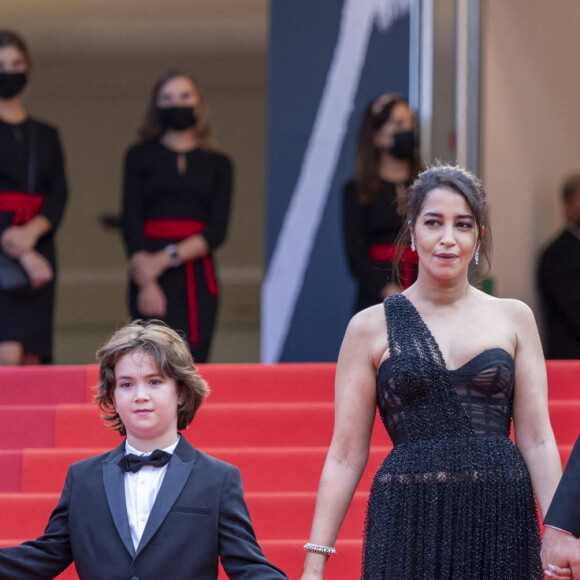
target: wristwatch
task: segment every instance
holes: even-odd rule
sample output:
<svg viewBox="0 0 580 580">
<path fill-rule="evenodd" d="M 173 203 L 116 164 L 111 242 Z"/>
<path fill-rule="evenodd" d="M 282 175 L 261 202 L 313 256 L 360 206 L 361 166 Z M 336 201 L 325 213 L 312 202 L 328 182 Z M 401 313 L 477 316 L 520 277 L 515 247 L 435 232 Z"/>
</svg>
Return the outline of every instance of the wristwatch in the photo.
<svg viewBox="0 0 580 580">
<path fill-rule="evenodd" d="M 176 244 L 169 244 L 163 249 L 168 253 L 170 257 L 170 265 L 174 268 L 180 266 L 182 262 L 178 255 L 177 248 Z"/>
</svg>

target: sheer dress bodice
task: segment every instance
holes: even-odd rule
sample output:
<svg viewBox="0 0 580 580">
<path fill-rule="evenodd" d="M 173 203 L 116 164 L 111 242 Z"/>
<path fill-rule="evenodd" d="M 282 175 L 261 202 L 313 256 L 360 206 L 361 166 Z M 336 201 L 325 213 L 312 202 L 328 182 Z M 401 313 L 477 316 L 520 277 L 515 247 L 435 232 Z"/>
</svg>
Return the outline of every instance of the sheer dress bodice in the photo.
<svg viewBox="0 0 580 580">
<path fill-rule="evenodd" d="M 514 361 L 510 354 L 499 348 L 486 349 L 458 369 L 448 370 L 435 339 L 411 302 L 402 295 L 394 295 L 384 303 L 387 320 L 390 357 L 380 365 L 377 377 L 377 403 L 382 420 L 394 444 L 427 439 L 441 439 L 470 435 L 510 435 L 514 382 Z"/>
<path fill-rule="evenodd" d="M 467 433 L 475 435 L 510 435 L 514 380 L 514 362 L 510 354 L 499 348 L 485 350 L 458 369 L 446 371 L 455 396 L 468 420 L 469 426 L 465 425 L 462 417 L 458 422 L 456 434 Z M 426 395 L 430 385 L 423 384 L 418 388 L 417 382 L 422 382 L 418 376 L 403 385 L 404 389 L 414 388 L 413 392 L 400 392 L 392 372 L 392 362 L 387 358 L 380 366 L 377 378 L 377 396 L 380 415 L 394 446 L 403 442 L 428 438 L 453 436 L 453 428 L 442 431 L 438 415 L 446 411 L 437 400 L 430 402 L 431 396 Z"/>
</svg>

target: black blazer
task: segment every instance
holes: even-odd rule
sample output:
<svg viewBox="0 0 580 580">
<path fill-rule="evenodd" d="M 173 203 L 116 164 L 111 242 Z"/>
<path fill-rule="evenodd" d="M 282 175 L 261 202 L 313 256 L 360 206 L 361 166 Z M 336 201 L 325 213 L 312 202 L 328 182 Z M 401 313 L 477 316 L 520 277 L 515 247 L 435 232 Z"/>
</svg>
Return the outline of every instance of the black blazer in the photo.
<svg viewBox="0 0 580 580">
<path fill-rule="evenodd" d="M 0 549 L 0 577 L 15 580 L 40 580 L 54 578 L 73 561 L 81 580 L 193 580 L 215 580 L 218 575 L 218 557 L 230 579 L 249 580 L 287 580 L 287 576 L 267 561 L 256 540 L 245 501 L 239 470 L 233 466 L 204 454 L 191 446 L 184 437 L 180 437 L 137 550 L 132 543 L 126 508 L 123 472 L 117 463 L 125 451 L 125 443 L 108 453 L 73 464 L 69 469 L 61 497 L 49 520 L 43 536 L 16 547 Z"/>
<path fill-rule="evenodd" d="M 540 258 L 538 268 L 538 286 L 543 314 L 546 358 L 551 359 L 580 359 L 580 297 L 578 291 L 580 287 L 580 240 L 568 230 L 564 230 L 545 250 Z"/>
<path fill-rule="evenodd" d="M 578 437 L 568 461 L 562 477 L 544 520 L 544 524 L 556 527 L 570 532 L 579 538 L 580 534 L 580 437 Z"/>
</svg>

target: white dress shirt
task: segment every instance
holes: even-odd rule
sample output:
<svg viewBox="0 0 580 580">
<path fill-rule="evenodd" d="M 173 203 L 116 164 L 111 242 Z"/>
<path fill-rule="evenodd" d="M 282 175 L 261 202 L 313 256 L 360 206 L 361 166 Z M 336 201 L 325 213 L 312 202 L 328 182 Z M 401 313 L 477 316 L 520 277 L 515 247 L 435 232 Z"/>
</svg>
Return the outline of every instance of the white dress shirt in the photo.
<svg viewBox="0 0 580 580">
<path fill-rule="evenodd" d="M 137 549 L 151 511 L 164 478 L 168 465 L 162 467 L 145 466 L 135 473 L 125 471 L 124 478 L 124 487 L 127 512 L 133 545 Z M 145 456 L 150 454 L 138 451 L 125 441 L 126 454 L 131 453 L 140 456 Z M 176 443 L 162 450 L 172 454 L 179 441 L 179 437 Z"/>
</svg>

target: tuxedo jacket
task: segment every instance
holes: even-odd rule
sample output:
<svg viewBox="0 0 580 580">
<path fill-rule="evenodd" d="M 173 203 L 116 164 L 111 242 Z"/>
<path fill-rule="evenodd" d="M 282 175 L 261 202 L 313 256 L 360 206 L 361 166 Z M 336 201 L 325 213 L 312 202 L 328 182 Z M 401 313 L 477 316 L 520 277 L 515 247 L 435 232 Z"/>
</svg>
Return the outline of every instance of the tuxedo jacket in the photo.
<svg viewBox="0 0 580 580">
<path fill-rule="evenodd" d="M 544 524 L 559 528 L 570 532 L 579 538 L 580 534 L 580 437 L 578 437 L 568 461 L 562 477 L 544 520 Z"/>
<path fill-rule="evenodd" d="M 49 520 L 44 534 L 36 540 L 0 550 L 0 578 L 14 580 L 38 580 L 54 578 L 73 561 L 81 580 L 215 580 L 218 575 L 218 557 L 230 579 L 249 580 L 287 580 L 287 575 L 267 561 L 257 542 L 244 498 L 239 470 L 233 466 L 211 457 L 195 449 L 181 436 L 170 462 L 137 549 L 133 547 L 127 513 L 124 486 L 124 473 L 117 464 L 125 452 L 125 443 L 105 454 L 76 463 L 69 468 L 61 497 Z"/>
</svg>

